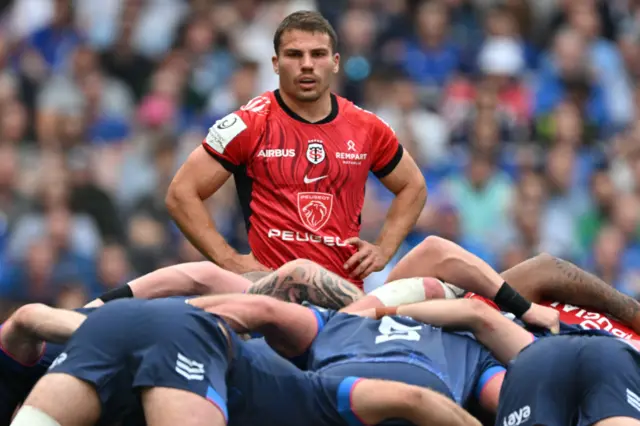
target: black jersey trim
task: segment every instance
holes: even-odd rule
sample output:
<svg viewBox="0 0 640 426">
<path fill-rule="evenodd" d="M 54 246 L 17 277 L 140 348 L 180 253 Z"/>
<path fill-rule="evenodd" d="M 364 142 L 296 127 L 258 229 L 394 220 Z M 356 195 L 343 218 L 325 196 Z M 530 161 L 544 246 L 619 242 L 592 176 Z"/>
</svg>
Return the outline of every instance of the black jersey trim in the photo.
<svg viewBox="0 0 640 426">
<path fill-rule="evenodd" d="M 234 164 L 228 160 L 222 157 L 210 147 L 206 143 L 202 145 L 204 146 L 205 150 L 210 156 L 221 164 L 225 169 L 231 173 L 236 173 L 240 167 Z"/>
<path fill-rule="evenodd" d="M 383 178 L 390 174 L 394 170 L 401 160 L 403 155 L 404 149 L 400 143 L 396 152 L 393 157 L 387 164 L 377 171 L 373 172 L 375 176 L 379 179 Z"/>
<path fill-rule="evenodd" d="M 311 122 L 307 120 L 300 116 L 292 110 L 286 104 L 282 98 L 280 94 L 279 89 L 274 90 L 274 95 L 280 107 L 292 118 L 298 121 L 308 124 L 325 124 L 330 122 L 334 120 L 338 115 L 339 111 L 339 107 L 337 97 L 332 93 L 330 94 L 331 98 L 331 111 L 328 116 L 319 121 L 315 122 Z"/>
</svg>

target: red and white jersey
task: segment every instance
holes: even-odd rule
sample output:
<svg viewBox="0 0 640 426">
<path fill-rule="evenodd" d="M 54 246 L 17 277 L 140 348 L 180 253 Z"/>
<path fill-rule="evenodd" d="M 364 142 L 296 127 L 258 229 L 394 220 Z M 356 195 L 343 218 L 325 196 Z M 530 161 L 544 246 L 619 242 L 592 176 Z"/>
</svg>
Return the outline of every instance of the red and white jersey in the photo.
<svg viewBox="0 0 640 426">
<path fill-rule="evenodd" d="M 550 307 L 558 311 L 560 316 L 560 321 L 572 325 L 578 325 L 585 329 L 595 329 L 608 331 L 615 336 L 623 339 L 632 340 L 640 340 L 640 336 L 622 322 L 602 313 L 595 311 L 571 305 L 558 302 L 541 302 L 540 305 Z M 474 293 L 466 293 L 465 298 L 477 299 L 482 301 L 499 310 L 498 306 L 492 301 Z"/>
<path fill-rule="evenodd" d="M 332 113 L 321 122 L 311 123 L 298 116 L 285 105 L 277 90 L 255 98 L 239 110 L 219 120 L 211 127 L 203 145 L 207 152 L 234 175 L 238 193 L 248 231 L 248 241 L 256 259 L 267 267 L 276 268 L 289 261 L 297 259 L 308 259 L 349 280 L 343 265 L 357 249 L 344 243 L 346 239 L 358 236 L 366 181 L 371 170 L 379 179 L 389 174 L 401 160 L 403 150 L 392 129 L 372 113 L 359 108 L 346 99 L 332 95 Z M 352 281 L 361 286 L 362 282 Z"/>
</svg>

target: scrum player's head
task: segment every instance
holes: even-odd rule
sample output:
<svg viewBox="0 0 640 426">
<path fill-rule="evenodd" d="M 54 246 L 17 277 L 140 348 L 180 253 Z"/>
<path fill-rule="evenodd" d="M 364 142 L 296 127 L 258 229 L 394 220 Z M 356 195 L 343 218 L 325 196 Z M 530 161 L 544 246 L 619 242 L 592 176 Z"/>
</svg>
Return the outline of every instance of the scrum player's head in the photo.
<svg viewBox="0 0 640 426">
<path fill-rule="evenodd" d="M 330 23 L 320 13 L 309 11 L 298 11 L 289 15 L 281 22 L 274 35 L 274 45 L 275 55 L 272 59 L 274 70 L 279 76 L 281 91 L 298 102 L 313 102 L 328 94 L 333 77 L 338 72 L 340 56 L 337 52 L 337 35 Z"/>
</svg>

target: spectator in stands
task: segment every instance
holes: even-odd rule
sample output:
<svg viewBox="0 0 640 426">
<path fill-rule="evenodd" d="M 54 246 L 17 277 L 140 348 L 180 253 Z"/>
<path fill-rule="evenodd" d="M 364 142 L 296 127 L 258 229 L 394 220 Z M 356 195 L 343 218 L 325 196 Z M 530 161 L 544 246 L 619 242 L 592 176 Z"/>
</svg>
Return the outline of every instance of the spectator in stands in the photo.
<svg viewBox="0 0 640 426">
<path fill-rule="evenodd" d="M 463 235 L 476 241 L 482 241 L 495 251 L 499 249 L 500 237 L 504 230 L 495 227 L 495 223 L 506 223 L 508 210 L 512 201 L 512 184 L 509 178 L 496 167 L 496 154 L 493 150 L 486 151 L 476 147 L 471 152 L 465 174 L 461 176 L 453 176 L 447 181 L 442 184 L 446 186 L 440 190 L 449 195 L 452 203 L 460 214 L 461 226 Z"/>
<path fill-rule="evenodd" d="M 584 116 L 600 130 L 606 129 L 610 122 L 604 92 L 600 84 L 589 75 L 587 50 L 584 39 L 574 31 L 565 29 L 558 34 L 554 41 L 553 50 L 547 60 L 542 63 L 535 95 L 534 115 L 539 119 L 546 119 L 556 106 L 564 100 L 570 99 L 576 102 Z"/>
<path fill-rule="evenodd" d="M 416 34 L 415 39 L 408 41 L 405 45 L 401 61 L 403 68 L 418 85 L 426 89 L 437 90 L 445 85 L 459 68 L 460 62 L 459 50 L 448 38 L 448 26 L 449 22 L 447 8 L 441 1 L 424 1 L 420 4 L 416 17 Z"/>
<path fill-rule="evenodd" d="M 612 124 L 617 128 L 621 128 L 628 124 L 633 113 L 631 90 L 627 73 L 620 53 L 612 42 L 601 36 L 601 26 L 596 5 L 589 1 L 576 2 L 571 8 L 568 17 L 570 27 L 583 37 L 587 44 L 590 68 L 594 71 L 596 81 L 599 82 L 604 91 L 605 100 Z"/>
<path fill-rule="evenodd" d="M 611 179 L 608 168 L 604 167 L 595 171 L 590 179 L 590 208 L 579 218 L 577 229 L 577 237 L 582 253 L 586 252 L 593 244 L 601 229 L 612 220 L 612 211 L 615 200 L 618 195 Z"/>
</svg>

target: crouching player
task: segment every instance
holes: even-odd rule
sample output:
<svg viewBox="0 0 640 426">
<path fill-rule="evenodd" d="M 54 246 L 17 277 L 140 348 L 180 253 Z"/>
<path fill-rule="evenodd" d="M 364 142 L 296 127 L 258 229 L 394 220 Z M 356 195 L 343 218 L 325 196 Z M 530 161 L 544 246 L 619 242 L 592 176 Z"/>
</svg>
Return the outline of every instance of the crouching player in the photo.
<svg viewBox="0 0 640 426">
<path fill-rule="evenodd" d="M 333 377 L 301 372 L 283 360 L 275 360 L 255 345 L 244 343 L 222 319 L 177 299 L 138 300 L 128 299 L 110 303 L 92 313 L 85 319 L 73 312 L 49 309 L 47 315 L 48 325 L 65 324 L 66 331 L 74 320 L 79 327 L 45 376 L 38 382 L 13 421 L 12 426 L 50 426 L 91 425 L 99 421 L 115 421 L 121 407 L 129 402 L 138 389 L 147 424 L 151 426 L 179 425 L 190 426 L 235 424 L 250 425 L 249 419 L 260 419 L 262 424 L 301 425 L 377 424 L 387 419 L 402 419 L 417 425 L 478 425 L 477 421 L 446 398 L 433 392 L 406 384 L 348 377 Z M 64 333 L 55 329 L 49 337 L 63 340 Z M 283 328 L 282 333 L 291 332 L 291 325 Z"/>
<path fill-rule="evenodd" d="M 226 318 L 236 330 L 263 330 L 267 340 L 274 349 L 287 358 L 292 359 L 301 367 L 327 375 L 364 377 L 399 381 L 437 391 L 464 407 L 474 394 L 485 409 L 496 412 L 500 385 L 504 369 L 485 348 L 472 337 L 464 333 L 449 333 L 438 327 L 433 327 L 402 317 L 385 317 L 381 321 L 355 315 L 283 302 L 270 297 L 255 295 L 225 295 L 197 298 L 188 302 Z"/>
<path fill-rule="evenodd" d="M 466 327 L 472 330 L 479 341 L 489 348 L 499 360 L 509 365 L 502 387 L 496 425 L 516 425 L 635 426 L 640 425 L 640 365 L 639 342 L 620 339 L 602 330 L 584 330 L 578 325 L 562 324 L 560 335 L 552 335 L 546 331 L 533 335 L 482 301 L 469 299 L 456 300 L 437 300 L 391 308 L 377 309 L 373 317 L 381 317 L 388 314 L 408 316 L 414 319 L 442 326 Z"/>
</svg>

